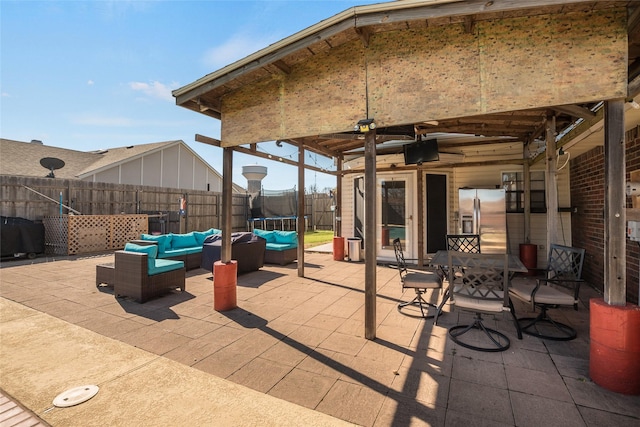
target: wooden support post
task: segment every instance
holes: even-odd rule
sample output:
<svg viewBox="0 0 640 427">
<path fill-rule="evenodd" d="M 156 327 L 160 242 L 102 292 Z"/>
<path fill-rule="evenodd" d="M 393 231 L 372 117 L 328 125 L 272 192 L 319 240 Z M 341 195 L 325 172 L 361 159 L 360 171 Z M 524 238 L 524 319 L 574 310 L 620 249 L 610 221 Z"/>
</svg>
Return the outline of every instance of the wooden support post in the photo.
<svg viewBox="0 0 640 427">
<path fill-rule="evenodd" d="M 232 184 L 233 162 L 233 147 L 227 147 L 223 149 L 223 163 L 222 208 L 222 234 L 221 261 L 224 263 L 230 263 L 232 254 L 231 245 L 232 223 Z"/>
<path fill-rule="evenodd" d="M 605 101 L 605 144 L 604 149 L 605 159 L 605 167 L 604 236 L 604 299 L 607 304 L 614 305 L 626 305 L 626 255 L 625 228 L 626 224 L 625 173 L 624 100 Z"/>
<path fill-rule="evenodd" d="M 530 243 L 531 233 L 531 184 L 529 162 L 525 161 L 523 165 L 524 199 L 524 243 Z"/>
<path fill-rule="evenodd" d="M 557 158 L 555 136 L 556 138 L 556 121 L 554 116 L 547 117 L 546 130 L 546 150 L 545 154 L 546 164 L 546 173 L 545 180 L 546 188 L 547 228 L 546 251 L 549 251 L 551 243 L 558 243 L 558 213 L 557 178 Z"/>
<path fill-rule="evenodd" d="M 305 222 L 304 216 L 305 214 L 305 157 L 305 150 L 303 145 L 299 143 L 298 148 L 298 192 L 297 215 L 297 228 L 298 238 L 297 257 L 298 277 L 304 277 L 304 244 Z"/>
<path fill-rule="evenodd" d="M 364 229 L 365 251 L 365 338 L 371 340 L 375 339 L 376 335 L 376 274 L 377 262 L 376 239 L 376 229 L 377 225 L 376 216 L 376 203 L 378 196 L 376 189 L 377 184 L 376 171 L 376 132 L 375 129 L 365 133 L 365 225 Z"/>
<path fill-rule="evenodd" d="M 335 225 L 336 229 L 334 231 L 334 236 L 342 236 L 342 212 L 341 208 L 342 194 L 342 179 L 343 157 L 337 157 L 337 169 L 340 173 L 336 177 L 337 182 L 336 185 L 336 194 L 334 194 L 334 202 L 335 208 L 334 212 L 336 220 Z"/>
<path fill-rule="evenodd" d="M 425 181 L 425 171 L 419 168 L 417 169 L 417 204 L 418 202 L 417 211 L 417 238 L 418 262 L 418 266 L 423 267 L 425 264 L 425 219 L 425 192 L 426 192 L 424 183 Z M 413 229 L 413 222 L 409 224 Z"/>
</svg>

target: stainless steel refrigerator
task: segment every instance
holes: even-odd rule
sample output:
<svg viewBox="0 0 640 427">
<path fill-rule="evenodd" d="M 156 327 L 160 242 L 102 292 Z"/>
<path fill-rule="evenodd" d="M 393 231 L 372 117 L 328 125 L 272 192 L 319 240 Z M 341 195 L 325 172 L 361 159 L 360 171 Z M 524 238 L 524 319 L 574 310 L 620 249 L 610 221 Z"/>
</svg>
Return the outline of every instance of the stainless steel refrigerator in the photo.
<svg viewBox="0 0 640 427">
<path fill-rule="evenodd" d="M 472 189 L 460 188 L 459 193 L 459 234 L 480 234 L 480 245 L 482 253 L 507 253 L 507 239 L 505 189 Z"/>
</svg>

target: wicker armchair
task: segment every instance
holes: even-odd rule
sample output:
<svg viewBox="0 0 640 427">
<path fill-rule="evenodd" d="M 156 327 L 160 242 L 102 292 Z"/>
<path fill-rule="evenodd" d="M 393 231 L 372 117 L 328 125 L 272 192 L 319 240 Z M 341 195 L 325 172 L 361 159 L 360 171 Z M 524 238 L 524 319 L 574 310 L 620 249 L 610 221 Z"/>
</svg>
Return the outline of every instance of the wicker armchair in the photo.
<svg viewBox="0 0 640 427">
<path fill-rule="evenodd" d="M 163 262 L 179 263 L 183 265 L 179 268 L 152 275 L 148 275 L 148 255 L 144 253 L 132 252 L 121 250 L 115 252 L 115 270 L 114 293 L 116 297 L 121 296 L 127 296 L 132 298 L 141 303 L 180 287 L 180 291 L 185 291 L 185 272 L 184 263 L 177 261 L 165 261 Z"/>
</svg>

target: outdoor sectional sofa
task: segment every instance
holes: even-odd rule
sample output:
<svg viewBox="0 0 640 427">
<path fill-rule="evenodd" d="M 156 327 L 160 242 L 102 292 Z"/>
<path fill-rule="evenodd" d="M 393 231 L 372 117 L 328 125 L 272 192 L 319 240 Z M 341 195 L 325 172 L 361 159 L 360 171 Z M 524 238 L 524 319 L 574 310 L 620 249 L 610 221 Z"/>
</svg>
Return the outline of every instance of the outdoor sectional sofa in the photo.
<svg viewBox="0 0 640 427">
<path fill-rule="evenodd" d="M 157 245 L 139 245 L 131 243 L 126 243 L 124 250 L 115 251 L 114 278 L 114 293 L 115 297 L 128 296 L 143 304 L 150 299 L 176 289 L 185 290 L 185 269 L 183 261 L 178 261 L 156 258 L 158 249 Z"/>
<path fill-rule="evenodd" d="M 185 267 L 187 271 L 199 268 L 201 263 L 201 255 L 204 241 L 207 236 L 222 233 L 219 229 L 212 228 L 205 231 L 194 231 L 183 234 L 174 234 L 174 233 L 159 235 L 142 234 L 140 240 L 133 242 L 139 244 L 155 244 L 158 248 L 157 259 L 164 259 L 182 261 L 185 263 Z"/>
<path fill-rule="evenodd" d="M 263 267 L 265 254 L 266 242 L 264 238 L 250 232 L 236 232 L 231 234 L 231 259 L 237 261 L 237 274 L 241 274 L 258 270 Z M 222 239 L 222 234 L 214 234 L 206 238 L 203 245 L 201 264 L 201 268 L 209 271 L 213 271 L 213 264 L 221 259 Z"/>
<path fill-rule="evenodd" d="M 285 265 L 297 260 L 297 255 L 298 237 L 296 231 L 286 231 L 276 230 L 270 231 L 258 229 L 254 229 L 253 233 L 267 240 L 264 262 L 268 264 L 276 264 Z"/>
</svg>

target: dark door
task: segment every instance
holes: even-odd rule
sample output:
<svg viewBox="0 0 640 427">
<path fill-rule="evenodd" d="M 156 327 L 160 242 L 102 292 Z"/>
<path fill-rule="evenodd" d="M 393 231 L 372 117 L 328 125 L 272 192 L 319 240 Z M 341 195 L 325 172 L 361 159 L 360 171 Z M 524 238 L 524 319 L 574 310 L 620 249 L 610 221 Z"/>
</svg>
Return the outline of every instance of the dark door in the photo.
<svg viewBox="0 0 640 427">
<path fill-rule="evenodd" d="M 363 245 L 364 240 L 364 177 L 359 177 L 354 179 L 354 237 L 359 237 Z"/>
<path fill-rule="evenodd" d="M 447 219 L 447 204 L 448 202 L 446 180 L 446 175 L 426 174 L 426 228 L 426 247 L 427 253 L 434 253 L 440 250 L 446 249 Z"/>
</svg>

